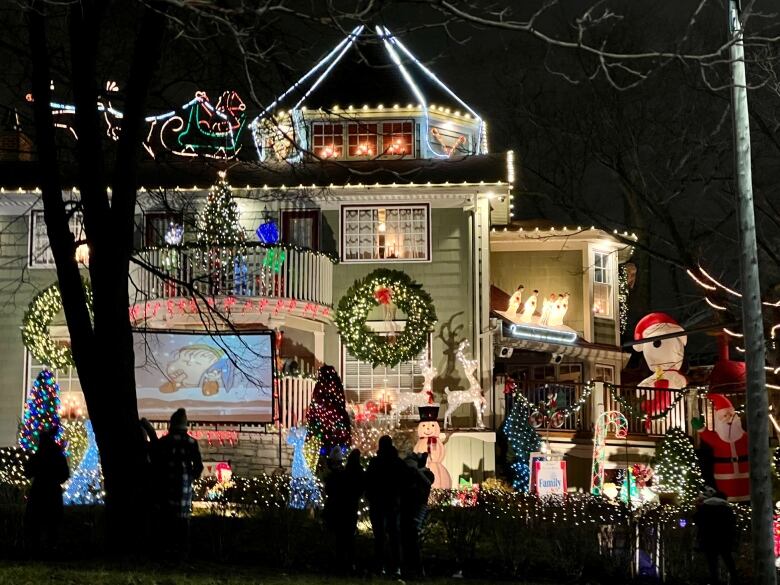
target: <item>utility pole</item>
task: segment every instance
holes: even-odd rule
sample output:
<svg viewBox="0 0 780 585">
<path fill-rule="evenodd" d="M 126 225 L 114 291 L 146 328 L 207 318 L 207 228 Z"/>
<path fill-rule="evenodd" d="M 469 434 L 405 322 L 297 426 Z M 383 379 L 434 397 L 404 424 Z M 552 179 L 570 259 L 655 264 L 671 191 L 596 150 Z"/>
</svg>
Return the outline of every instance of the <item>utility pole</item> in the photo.
<svg viewBox="0 0 780 585">
<path fill-rule="evenodd" d="M 768 408 L 765 374 L 765 346 L 752 185 L 750 134 L 742 25 L 739 0 L 729 0 L 728 22 L 730 46 L 730 63 L 732 78 L 732 103 L 739 235 L 743 325 L 747 381 L 747 422 L 749 446 L 753 571 L 753 584 L 776 585 L 773 542 L 773 510 L 769 447 Z"/>
</svg>

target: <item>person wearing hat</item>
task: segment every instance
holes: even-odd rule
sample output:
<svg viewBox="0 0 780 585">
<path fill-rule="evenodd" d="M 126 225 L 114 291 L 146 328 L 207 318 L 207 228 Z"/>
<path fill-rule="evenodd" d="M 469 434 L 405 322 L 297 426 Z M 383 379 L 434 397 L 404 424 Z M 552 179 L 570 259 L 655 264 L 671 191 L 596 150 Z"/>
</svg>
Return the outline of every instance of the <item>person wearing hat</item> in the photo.
<svg viewBox="0 0 780 585">
<path fill-rule="evenodd" d="M 634 350 L 642 353 L 647 365 L 653 374 L 641 382 L 639 386 L 645 388 L 659 388 L 651 398 L 642 402 L 641 407 L 646 416 L 646 427 L 649 432 L 650 417 L 662 413 L 672 404 L 673 393 L 665 390 L 681 389 L 687 386 L 687 379 L 680 371 L 683 361 L 687 336 L 683 335 L 665 339 L 653 339 L 653 338 L 676 333 L 683 333 L 684 329 L 672 317 L 665 313 L 657 312 L 646 315 L 637 323 L 634 334 L 635 341 L 648 340 L 634 346 Z"/>
<path fill-rule="evenodd" d="M 160 489 L 160 497 L 161 519 L 165 524 L 164 538 L 168 539 L 168 549 L 181 557 L 186 556 L 189 543 L 189 522 L 191 513 L 193 481 L 201 476 L 203 465 L 197 441 L 188 434 L 188 423 L 185 409 L 180 408 L 171 415 L 168 433 L 154 443 L 152 460 L 155 467 L 155 473 Z"/>
<path fill-rule="evenodd" d="M 748 437 L 742 426 L 741 420 L 729 399 L 720 394 L 708 394 L 707 398 L 713 403 L 714 415 L 713 430 L 704 429 L 699 432 L 701 443 L 699 454 L 705 481 L 714 486 L 728 497 L 728 501 L 749 501 L 750 495 L 748 451 Z"/>
<path fill-rule="evenodd" d="M 736 544 L 736 522 L 734 514 L 723 493 L 710 486 L 706 486 L 699 498 L 699 502 L 694 517 L 694 521 L 697 527 L 697 547 L 704 553 L 707 562 L 711 585 L 719 584 L 719 559 L 722 558 L 729 573 L 732 584 L 737 582 L 737 573 L 732 551 Z"/>
</svg>

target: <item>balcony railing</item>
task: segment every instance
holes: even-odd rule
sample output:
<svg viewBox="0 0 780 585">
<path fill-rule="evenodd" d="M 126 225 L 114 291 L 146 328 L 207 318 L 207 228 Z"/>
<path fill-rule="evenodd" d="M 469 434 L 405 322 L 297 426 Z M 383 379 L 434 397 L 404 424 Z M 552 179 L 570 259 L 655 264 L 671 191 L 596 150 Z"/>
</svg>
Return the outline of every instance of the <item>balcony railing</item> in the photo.
<svg viewBox="0 0 780 585">
<path fill-rule="evenodd" d="M 200 245 L 190 244 L 167 248 L 148 248 L 135 253 L 139 265 L 132 275 L 132 284 L 148 299 L 166 299 L 190 296 L 190 287 L 199 294 L 217 296 L 285 298 L 330 307 L 332 303 L 332 280 L 334 260 L 325 254 L 306 249 L 250 243 L 242 247 L 223 247 L 216 249 L 205 249 Z"/>
<path fill-rule="evenodd" d="M 560 431 L 572 433 L 592 433 L 596 413 L 604 411 L 617 411 L 624 414 L 628 422 L 628 434 L 638 439 L 643 437 L 656 439 L 662 436 L 672 427 L 678 427 L 693 435 L 690 419 L 703 414 L 706 428 L 712 428 L 714 417 L 713 405 L 706 397 L 706 388 L 691 388 L 687 391 L 613 385 L 600 382 L 589 384 L 566 382 L 525 382 L 516 390 L 531 404 L 531 416 L 529 420 L 540 431 Z M 719 392 L 728 398 L 737 410 L 744 410 L 744 392 L 725 393 Z M 662 415 L 646 417 L 648 413 Z"/>
<path fill-rule="evenodd" d="M 290 428 L 300 424 L 305 424 L 306 413 L 310 403 L 315 384 L 315 379 L 306 377 L 281 377 L 276 379 L 275 384 L 278 397 L 278 417 L 282 428 Z"/>
</svg>

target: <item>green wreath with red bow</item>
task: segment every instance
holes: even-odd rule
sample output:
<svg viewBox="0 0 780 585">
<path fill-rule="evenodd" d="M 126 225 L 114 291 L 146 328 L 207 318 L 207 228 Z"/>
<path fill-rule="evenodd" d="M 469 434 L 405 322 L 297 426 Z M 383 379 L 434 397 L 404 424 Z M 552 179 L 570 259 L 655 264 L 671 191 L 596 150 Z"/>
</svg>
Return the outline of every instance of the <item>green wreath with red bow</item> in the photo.
<svg viewBox="0 0 780 585">
<path fill-rule="evenodd" d="M 335 319 L 342 340 L 355 358 L 375 365 L 394 366 L 401 362 L 415 359 L 426 346 L 428 335 L 432 331 L 437 319 L 432 299 L 422 287 L 405 273 L 397 270 L 377 269 L 353 284 L 338 303 Z M 368 328 L 366 321 L 370 312 L 379 306 L 382 310 L 390 331 L 380 334 Z M 400 310 L 405 316 L 405 324 L 402 330 L 395 332 L 396 310 Z"/>
</svg>

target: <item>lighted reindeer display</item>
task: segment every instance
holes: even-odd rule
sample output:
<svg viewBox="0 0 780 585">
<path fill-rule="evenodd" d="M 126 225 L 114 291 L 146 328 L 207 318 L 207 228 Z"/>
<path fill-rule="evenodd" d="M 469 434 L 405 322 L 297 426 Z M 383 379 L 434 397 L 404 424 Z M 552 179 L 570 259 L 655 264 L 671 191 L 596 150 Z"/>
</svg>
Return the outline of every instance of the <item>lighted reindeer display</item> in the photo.
<svg viewBox="0 0 780 585">
<path fill-rule="evenodd" d="M 486 402 L 479 382 L 476 377 L 476 371 L 478 367 L 478 360 L 468 359 L 464 352 L 469 348 L 469 343 L 466 339 L 460 343 L 456 353 L 456 357 L 463 367 L 465 375 L 468 380 L 470 385 L 467 390 L 459 391 L 450 391 L 449 388 L 445 388 L 448 404 L 444 418 L 444 428 L 447 429 L 451 424 L 451 418 L 452 414 L 457 408 L 463 404 L 472 403 L 476 411 L 478 429 L 485 427 L 482 416 L 484 408 Z"/>
<path fill-rule="evenodd" d="M 393 421 L 396 426 L 400 426 L 400 415 L 411 408 L 433 404 L 432 380 L 437 376 L 437 370 L 431 363 L 426 360 L 421 360 L 420 363 L 421 372 L 424 379 L 422 391 L 418 392 L 399 392 L 397 401 L 392 411 L 392 415 Z"/>
</svg>

